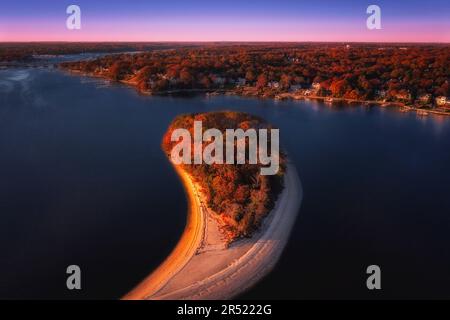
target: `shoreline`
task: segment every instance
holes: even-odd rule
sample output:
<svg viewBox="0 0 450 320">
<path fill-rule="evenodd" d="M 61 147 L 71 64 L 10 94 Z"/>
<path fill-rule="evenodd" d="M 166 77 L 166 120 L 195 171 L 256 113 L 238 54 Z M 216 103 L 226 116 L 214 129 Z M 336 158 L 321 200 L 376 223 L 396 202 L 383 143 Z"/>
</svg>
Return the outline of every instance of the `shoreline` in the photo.
<svg viewBox="0 0 450 320">
<path fill-rule="evenodd" d="M 181 181 L 188 203 L 188 209 L 186 225 L 180 238 L 175 247 L 164 261 L 147 277 L 142 280 L 138 285 L 125 295 L 122 299 L 127 300 L 138 300 L 143 299 L 157 291 L 165 284 L 165 279 L 169 279 L 171 274 L 184 266 L 196 251 L 203 236 L 205 219 L 198 203 L 198 199 L 194 190 L 194 186 L 189 176 L 182 169 L 175 165 L 173 166 Z"/>
<path fill-rule="evenodd" d="M 260 228 L 251 238 L 237 240 L 227 247 L 225 238 L 221 236 L 218 222 L 203 204 L 200 193 L 188 174 L 181 169 L 175 166 L 176 170 L 182 181 L 189 203 L 188 221 L 185 230 L 175 248 L 160 266 L 121 299 L 127 300 L 152 299 L 163 300 L 167 299 L 174 300 L 187 299 L 191 300 L 202 299 L 230 299 L 242 293 L 251 287 L 272 270 L 279 258 L 287 242 L 301 204 L 302 194 L 301 184 L 294 166 L 288 161 L 287 168 L 284 178 L 285 185 L 276 202 L 275 206 L 264 220 Z"/>
<path fill-rule="evenodd" d="M 335 97 L 310 95 L 302 95 L 290 92 L 266 93 L 262 94 L 258 92 L 246 93 L 240 88 L 224 89 L 177 89 L 155 92 L 139 89 L 134 81 L 128 80 L 121 80 L 115 81 L 101 74 L 89 73 L 82 71 L 62 68 L 62 70 L 78 75 L 89 77 L 100 78 L 106 80 L 123 84 L 134 88 L 139 94 L 146 95 L 162 96 L 179 95 L 205 94 L 206 97 L 221 95 L 234 95 L 242 97 L 250 97 L 264 99 L 269 99 L 281 101 L 284 100 L 312 100 L 319 101 L 325 104 L 332 105 L 338 103 L 343 103 L 349 106 L 353 104 L 360 104 L 368 106 L 389 107 L 397 108 L 401 112 L 415 112 L 421 116 L 426 116 L 430 114 L 448 116 L 450 116 L 450 112 L 423 107 L 421 104 L 405 104 L 404 102 L 394 101 L 361 100 L 357 99 L 339 98 Z"/>
</svg>

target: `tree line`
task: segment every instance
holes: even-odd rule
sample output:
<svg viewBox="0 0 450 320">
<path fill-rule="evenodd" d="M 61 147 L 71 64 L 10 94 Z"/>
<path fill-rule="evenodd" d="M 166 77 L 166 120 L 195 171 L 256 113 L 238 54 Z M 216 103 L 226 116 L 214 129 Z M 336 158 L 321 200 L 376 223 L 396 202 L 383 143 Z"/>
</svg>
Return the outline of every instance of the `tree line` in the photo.
<svg viewBox="0 0 450 320">
<path fill-rule="evenodd" d="M 64 68 L 98 74 L 114 80 L 123 80 L 134 83 L 140 90 L 158 92 L 173 89 L 231 89 L 240 86 L 254 87 L 260 91 L 270 86 L 280 92 L 285 92 L 294 86 L 308 88 L 314 83 L 321 84 L 317 94 L 334 97 L 367 100 L 382 98 L 389 100 L 414 100 L 425 94 L 436 96 L 450 96 L 450 89 L 448 81 L 450 73 L 450 47 L 445 45 L 369 45 L 357 44 L 346 46 L 340 44 L 236 45 L 216 46 L 218 45 L 147 52 L 135 54 L 121 54 L 103 57 L 95 60 L 62 64 Z"/>
</svg>

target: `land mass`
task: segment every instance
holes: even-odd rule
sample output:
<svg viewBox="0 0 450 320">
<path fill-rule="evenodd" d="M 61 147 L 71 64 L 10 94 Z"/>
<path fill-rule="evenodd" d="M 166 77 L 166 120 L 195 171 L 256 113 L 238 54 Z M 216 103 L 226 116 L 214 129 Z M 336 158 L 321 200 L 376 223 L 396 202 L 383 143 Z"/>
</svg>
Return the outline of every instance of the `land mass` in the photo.
<svg viewBox="0 0 450 320">
<path fill-rule="evenodd" d="M 211 94 L 218 94 L 222 93 L 278 99 L 319 99 L 329 103 L 341 102 L 400 107 L 404 111 L 415 110 L 422 114 L 426 112 L 450 115 L 450 86 L 448 82 L 450 71 L 450 54 L 449 45 L 389 44 L 341 44 L 269 43 L 265 44 L 213 44 L 196 47 L 181 47 L 165 50 L 157 50 L 135 54 L 120 54 L 87 61 L 62 63 L 60 67 L 66 70 L 101 77 L 131 85 L 144 94 L 186 94 L 204 92 Z"/>
<path fill-rule="evenodd" d="M 285 154 L 281 154 L 281 170 L 276 174 L 268 177 L 261 174 L 259 170 L 262 164 L 255 164 L 248 161 L 244 164 L 176 164 L 172 163 L 182 182 L 189 202 L 189 211 L 186 228 L 179 242 L 168 258 L 123 299 L 228 299 L 234 297 L 253 285 L 271 270 L 279 258 L 288 239 L 301 203 L 302 191 L 295 167 L 288 160 Z M 194 121 L 202 120 L 206 130 L 215 126 L 216 130 L 226 132 L 226 126 L 249 129 L 254 128 L 272 128 L 263 119 L 241 112 L 224 111 L 183 115 L 177 116 L 168 129 L 163 139 L 162 148 L 169 156 L 174 144 L 171 138 L 175 128 L 189 128 Z"/>
</svg>

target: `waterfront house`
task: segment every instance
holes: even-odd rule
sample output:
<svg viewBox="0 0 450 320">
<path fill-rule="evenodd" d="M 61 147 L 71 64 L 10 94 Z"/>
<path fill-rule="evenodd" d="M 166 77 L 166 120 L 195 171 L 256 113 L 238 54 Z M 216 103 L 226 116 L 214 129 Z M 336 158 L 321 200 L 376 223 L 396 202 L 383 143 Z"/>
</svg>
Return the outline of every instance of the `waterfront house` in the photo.
<svg viewBox="0 0 450 320">
<path fill-rule="evenodd" d="M 301 89 L 302 88 L 301 85 L 297 84 L 295 85 L 291 85 L 289 89 L 290 92 L 295 92 Z"/>
<path fill-rule="evenodd" d="M 246 79 L 244 78 L 239 78 L 235 81 L 235 85 L 238 86 L 245 86 L 246 82 Z"/>
<path fill-rule="evenodd" d="M 275 81 L 272 81 L 268 82 L 267 86 L 270 88 L 274 89 L 278 89 L 280 85 L 279 86 L 279 82 Z"/>
<path fill-rule="evenodd" d="M 385 90 L 378 90 L 377 89 L 376 94 L 379 98 L 385 98 L 387 93 L 386 92 Z"/>
<path fill-rule="evenodd" d="M 313 84 L 312 82 L 311 88 L 316 91 L 319 91 L 321 87 L 320 83 L 316 82 L 314 82 Z"/>
<path fill-rule="evenodd" d="M 213 83 L 216 85 L 224 85 L 226 80 L 224 77 L 216 76 L 214 76 L 213 79 Z"/>
<path fill-rule="evenodd" d="M 437 97 L 435 101 L 436 101 L 436 105 L 441 107 L 446 106 L 449 101 L 450 103 L 450 100 L 446 98 L 448 97 L 442 96 L 438 96 L 440 97 Z"/>
<path fill-rule="evenodd" d="M 425 104 L 429 103 L 431 100 L 431 94 L 424 94 L 420 95 L 418 99 L 420 103 Z"/>
<path fill-rule="evenodd" d="M 404 92 L 400 92 L 395 95 L 395 98 L 400 101 L 411 101 L 412 98 L 411 93 L 410 93 L 407 91 L 402 91 Z"/>
<path fill-rule="evenodd" d="M 98 67 L 96 67 L 94 72 L 97 73 L 107 73 L 109 70 L 109 68 L 104 67 L 100 66 Z"/>
</svg>

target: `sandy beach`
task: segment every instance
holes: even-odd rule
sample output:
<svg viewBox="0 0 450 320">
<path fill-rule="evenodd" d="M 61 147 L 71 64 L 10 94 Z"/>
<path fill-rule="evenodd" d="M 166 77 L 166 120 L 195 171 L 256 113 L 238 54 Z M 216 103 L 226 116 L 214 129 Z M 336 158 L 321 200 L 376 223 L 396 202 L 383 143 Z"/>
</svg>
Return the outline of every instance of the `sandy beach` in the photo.
<svg viewBox="0 0 450 320">
<path fill-rule="evenodd" d="M 123 298 L 128 300 L 145 299 L 195 300 L 202 299 L 231 299 L 251 287 L 272 270 L 280 257 L 287 242 L 301 204 L 302 196 L 302 189 L 295 167 L 288 161 L 286 173 L 284 177 L 284 188 L 278 199 L 274 208 L 265 219 L 260 229 L 252 238 L 238 240 L 226 248 L 226 243 L 219 229 L 219 225 L 214 216 L 204 204 L 203 196 L 189 175 L 175 165 L 176 170 L 182 181 L 189 201 L 189 209 L 187 225 L 176 247 L 165 261 L 154 271 Z"/>
</svg>

